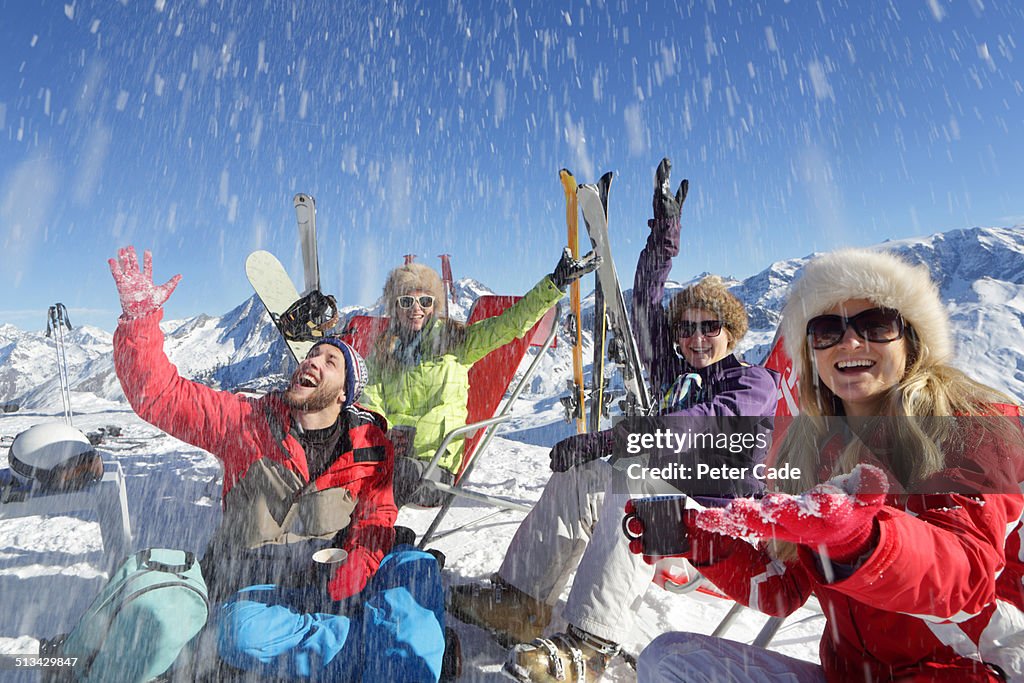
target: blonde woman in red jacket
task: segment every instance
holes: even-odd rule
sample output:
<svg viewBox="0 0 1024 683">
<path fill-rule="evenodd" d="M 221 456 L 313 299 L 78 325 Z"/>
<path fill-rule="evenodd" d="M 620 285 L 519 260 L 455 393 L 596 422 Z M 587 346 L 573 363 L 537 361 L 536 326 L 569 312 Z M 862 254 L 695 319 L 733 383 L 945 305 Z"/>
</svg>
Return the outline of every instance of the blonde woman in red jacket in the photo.
<svg viewBox="0 0 1024 683">
<path fill-rule="evenodd" d="M 1024 681 L 1024 560 L 1022 542 L 1024 460 L 1019 409 L 998 393 L 948 365 L 953 350 L 947 314 L 926 268 L 912 266 L 889 252 L 847 249 L 813 259 L 793 287 L 783 313 L 782 328 L 787 350 L 800 370 L 800 416 L 788 428 L 777 455 L 778 467 L 788 465 L 794 477 L 773 481 L 764 499 L 740 499 L 725 508 L 704 510 L 688 520 L 689 557 L 703 574 L 734 599 L 771 615 L 787 615 L 816 595 L 827 620 L 820 645 L 820 665 L 726 640 L 681 632 L 658 637 L 639 657 L 639 681 L 958 681 Z M 642 552 L 642 537 L 633 548 Z"/>
</svg>

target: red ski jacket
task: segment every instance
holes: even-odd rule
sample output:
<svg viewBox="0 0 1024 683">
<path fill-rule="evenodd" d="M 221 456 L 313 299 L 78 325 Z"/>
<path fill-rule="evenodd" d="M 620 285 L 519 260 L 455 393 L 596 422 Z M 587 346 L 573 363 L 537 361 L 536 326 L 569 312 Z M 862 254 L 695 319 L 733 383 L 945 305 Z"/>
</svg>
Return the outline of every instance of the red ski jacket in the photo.
<svg viewBox="0 0 1024 683">
<path fill-rule="evenodd" d="M 224 464 L 224 495 L 248 472 L 251 465 L 265 457 L 295 473 L 304 483 L 309 483 L 309 471 L 304 450 L 290 431 L 290 410 L 276 393 L 253 400 L 182 379 L 163 351 L 164 336 L 159 327 L 162 310 L 135 320 L 120 320 L 114 336 L 114 367 L 130 405 L 141 418 L 177 438 L 210 452 Z M 331 597 L 338 601 L 361 590 L 376 571 L 394 539 L 393 526 L 398 513 L 392 495 L 393 449 L 385 434 L 386 421 L 378 415 L 355 406 L 356 415 L 349 422 L 348 437 L 353 447 L 338 457 L 313 483 L 317 491 L 340 486 L 350 492 L 356 502 L 344 545 L 349 554 L 327 586 Z"/>
<path fill-rule="evenodd" d="M 822 559 L 803 546 L 795 562 L 775 560 L 763 547 L 696 529 L 694 547 L 704 556 L 691 558 L 701 572 L 732 599 L 770 615 L 785 616 L 802 606 L 812 593 L 817 597 L 827 621 L 820 644 L 821 663 L 829 682 L 1024 681 L 1024 500 L 1019 487 L 1024 477 L 1024 455 L 1017 440 L 1004 441 L 987 437 L 973 440 L 963 457 L 910 492 L 890 495 L 877 517 L 880 534 L 876 548 L 860 564 L 836 571 L 828 581 Z M 823 449 L 821 461 L 830 462 L 842 445 L 832 441 Z M 1002 414 L 1020 415 L 1016 406 L 996 406 Z"/>
</svg>

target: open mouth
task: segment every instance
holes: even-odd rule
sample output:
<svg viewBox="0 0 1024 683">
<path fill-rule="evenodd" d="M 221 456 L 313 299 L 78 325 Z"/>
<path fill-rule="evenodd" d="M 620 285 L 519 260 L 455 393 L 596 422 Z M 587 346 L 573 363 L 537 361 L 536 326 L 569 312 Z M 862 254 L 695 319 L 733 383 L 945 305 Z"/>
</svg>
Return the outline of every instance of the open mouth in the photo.
<svg viewBox="0 0 1024 683">
<path fill-rule="evenodd" d="M 303 373 L 298 377 L 296 382 L 299 386 L 309 388 L 316 388 L 319 384 L 317 379 L 308 373 Z"/>
<path fill-rule="evenodd" d="M 875 361 L 864 359 L 859 359 L 855 360 L 843 360 L 835 363 L 835 368 L 839 371 L 843 373 L 865 372 L 875 366 Z"/>
</svg>

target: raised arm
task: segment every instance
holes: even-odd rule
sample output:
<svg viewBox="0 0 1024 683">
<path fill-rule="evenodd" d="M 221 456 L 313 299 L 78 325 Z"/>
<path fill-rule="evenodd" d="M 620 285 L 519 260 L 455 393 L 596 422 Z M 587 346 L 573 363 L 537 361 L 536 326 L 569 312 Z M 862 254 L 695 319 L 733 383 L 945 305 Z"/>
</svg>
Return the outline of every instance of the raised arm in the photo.
<svg viewBox="0 0 1024 683">
<path fill-rule="evenodd" d="M 530 330 L 552 306 L 560 300 L 569 284 L 597 268 L 600 263 L 600 257 L 591 252 L 579 260 L 573 259 L 567 247 L 552 273 L 544 277 L 522 298 L 499 315 L 484 319 L 468 327 L 466 340 L 458 351 L 460 360 L 465 363 L 473 363 L 497 348 L 523 335 Z"/>
<path fill-rule="evenodd" d="M 114 363 L 116 373 L 130 405 L 141 418 L 175 437 L 220 456 L 218 447 L 241 422 L 252 408 L 249 403 L 237 397 L 182 378 L 163 351 L 164 336 L 159 326 L 162 315 L 162 306 L 180 280 L 179 274 L 160 287 L 153 283 L 151 254 L 145 251 L 143 269 L 139 268 L 134 248 L 120 249 L 118 260 L 109 261 L 123 309 L 114 338 Z"/>
<path fill-rule="evenodd" d="M 680 213 L 688 191 L 688 179 L 681 182 L 674 196 L 671 192 L 669 182 L 671 164 L 668 158 L 664 158 L 659 165 L 656 174 L 653 204 L 653 219 L 648 222 L 650 234 L 637 262 L 633 291 L 633 327 L 642 361 L 650 374 L 655 359 L 672 354 L 671 335 L 662 303 L 665 283 L 672 266 L 672 259 L 679 254 L 680 229 Z"/>
</svg>

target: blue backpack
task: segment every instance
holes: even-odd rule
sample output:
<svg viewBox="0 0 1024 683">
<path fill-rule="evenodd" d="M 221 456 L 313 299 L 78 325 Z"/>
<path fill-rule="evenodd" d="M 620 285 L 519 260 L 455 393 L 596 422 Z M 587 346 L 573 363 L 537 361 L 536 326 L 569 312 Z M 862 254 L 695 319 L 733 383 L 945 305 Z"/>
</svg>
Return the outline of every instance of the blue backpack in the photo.
<svg viewBox="0 0 1024 683">
<path fill-rule="evenodd" d="M 167 672 L 184 647 L 204 626 L 210 613 L 206 586 L 193 552 L 167 549 L 147 549 L 130 556 L 115 573 L 76 626 L 59 647 L 59 657 L 78 657 L 72 673 L 77 681 L 141 683 Z"/>
</svg>

